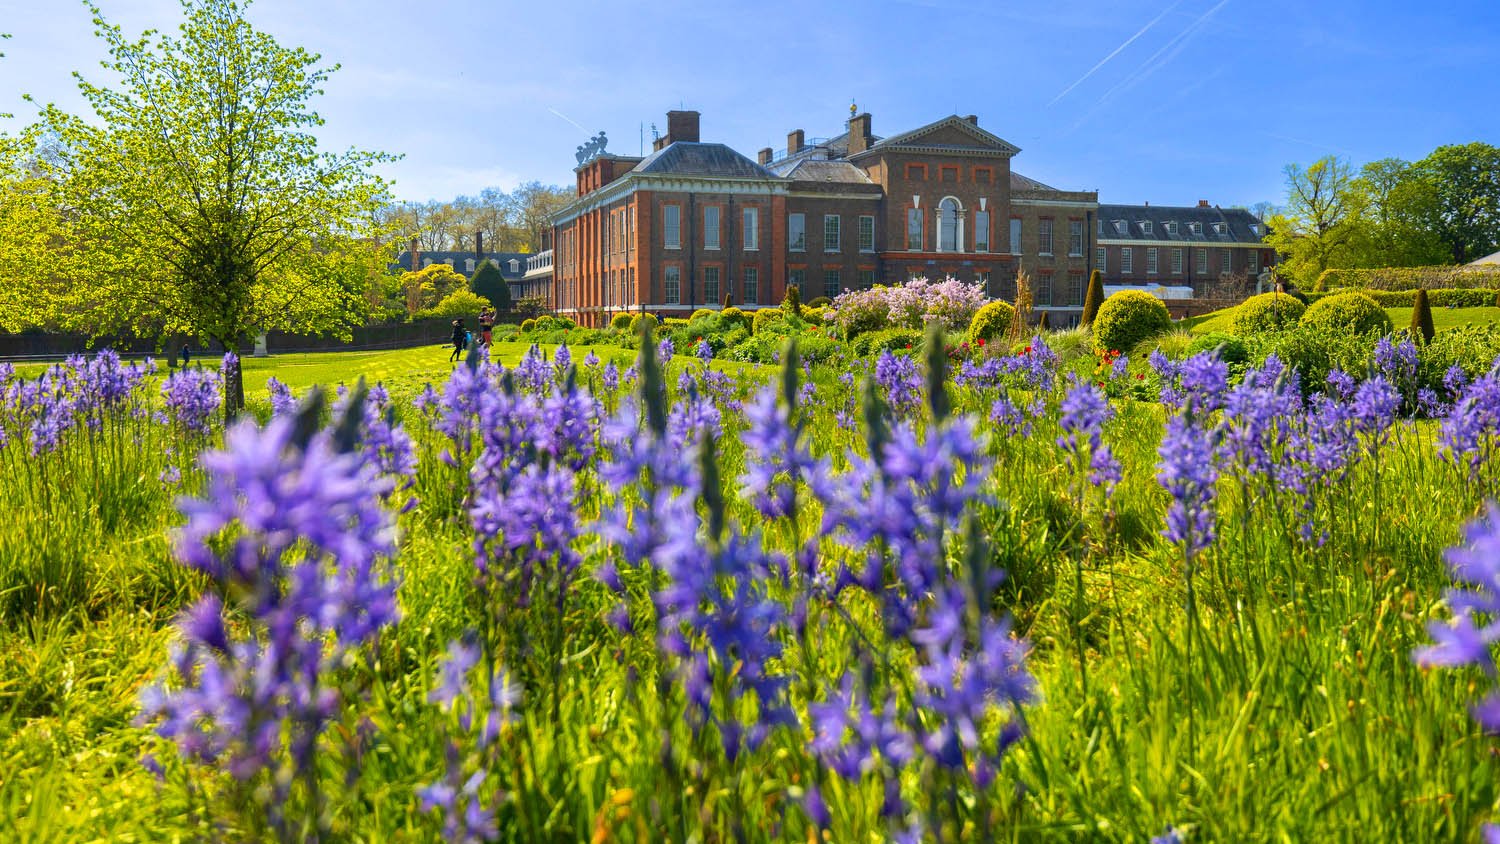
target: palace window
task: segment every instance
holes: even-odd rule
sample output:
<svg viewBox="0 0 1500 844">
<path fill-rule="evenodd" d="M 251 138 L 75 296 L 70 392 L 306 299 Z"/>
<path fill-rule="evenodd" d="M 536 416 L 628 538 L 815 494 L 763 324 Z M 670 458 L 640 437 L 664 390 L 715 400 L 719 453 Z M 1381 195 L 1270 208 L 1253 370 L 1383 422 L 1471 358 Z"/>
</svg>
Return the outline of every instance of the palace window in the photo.
<svg viewBox="0 0 1500 844">
<path fill-rule="evenodd" d="M 1209 271 L 1208 269 L 1209 259 L 1209 249 L 1198 249 L 1196 259 L 1196 272 L 1200 275 L 1207 275 Z"/>
<path fill-rule="evenodd" d="M 1022 255 L 1022 220 L 1019 218 L 1011 218 L 1009 228 L 1010 254 L 1015 255 Z"/>
<path fill-rule="evenodd" d="M 795 288 L 800 292 L 805 280 L 805 271 L 800 269 L 794 269 L 789 271 L 788 276 L 788 291 Z"/>
<path fill-rule="evenodd" d="M 805 215 L 801 213 L 791 213 L 788 218 L 788 251 L 800 252 L 806 250 L 806 226 Z"/>
<path fill-rule="evenodd" d="M 705 304 L 712 305 L 721 301 L 720 292 L 720 269 L 716 267 L 704 267 L 704 296 Z"/>
<path fill-rule="evenodd" d="M 1149 236 L 1153 234 L 1153 223 L 1149 221 L 1141 221 L 1139 224 L 1143 234 Z"/>
<path fill-rule="evenodd" d="M 1044 256 L 1051 256 L 1053 253 L 1053 221 L 1050 219 L 1043 219 L 1039 221 L 1038 236 L 1038 254 Z"/>
<path fill-rule="evenodd" d="M 1125 275 L 1133 274 L 1133 249 L 1130 247 L 1122 247 L 1121 252 L 1121 273 Z"/>
<path fill-rule="evenodd" d="M 745 304 L 753 304 L 757 302 L 758 298 L 758 268 L 752 267 L 744 269 L 744 287 L 743 296 Z"/>
<path fill-rule="evenodd" d="M 907 249 L 911 251 L 921 251 L 923 247 L 923 218 L 922 211 L 918 208 L 908 208 L 907 213 Z"/>
<path fill-rule="evenodd" d="M 1258 274 L 1259 270 L 1258 253 L 1252 250 L 1247 253 L 1247 271 L 1249 275 L 1254 276 Z"/>
<path fill-rule="evenodd" d="M 1171 273 L 1174 275 L 1181 275 L 1183 271 L 1183 250 L 1180 248 L 1173 248 L 1171 255 Z"/>
<path fill-rule="evenodd" d="M 1223 274 L 1227 275 L 1232 273 L 1232 251 L 1228 249 L 1221 250 L 1222 256 L 1221 262 Z"/>
<path fill-rule="evenodd" d="M 841 228 L 841 217 L 837 215 L 824 215 L 824 252 L 840 252 Z"/>
<path fill-rule="evenodd" d="M 1069 257 L 1081 257 L 1084 253 L 1084 223 L 1081 221 L 1069 221 Z"/>
<path fill-rule="evenodd" d="M 721 235 L 720 224 L 720 208 L 716 206 L 704 206 L 704 249 L 715 250 L 720 248 Z"/>
<path fill-rule="evenodd" d="M 859 282 L 862 289 L 868 289 L 874 286 L 876 274 L 874 270 L 870 269 L 863 269 L 859 271 Z"/>
<path fill-rule="evenodd" d="M 975 213 L 975 225 L 974 240 L 976 252 L 985 253 L 990 251 L 990 212 L 982 210 Z"/>
<path fill-rule="evenodd" d="M 1084 277 L 1082 273 L 1076 272 L 1070 272 L 1068 279 L 1068 298 L 1065 304 L 1070 305 L 1082 305 L 1084 294 L 1083 285 Z"/>
<path fill-rule="evenodd" d="M 824 276 L 823 295 L 831 299 L 839 295 L 841 291 L 841 284 L 840 271 L 836 269 L 825 269 Z"/>
<path fill-rule="evenodd" d="M 1156 275 L 1158 272 L 1158 250 L 1154 247 L 1147 248 L 1147 275 Z"/>
<path fill-rule="evenodd" d="M 664 268 L 664 298 L 666 304 L 678 304 L 680 300 L 680 268 L 673 266 Z"/>
<path fill-rule="evenodd" d="M 1097 247 L 1096 252 L 1096 268 L 1102 273 L 1107 272 L 1107 251 L 1105 247 Z"/>
<path fill-rule="evenodd" d="M 939 205 L 938 212 L 938 251 L 953 252 L 960 251 L 961 246 L 959 232 L 959 207 L 956 200 L 950 197 L 942 200 Z"/>
<path fill-rule="evenodd" d="M 742 212 L 742 223 L 743 233 L 742 240 L 744 249 L 748 251 L 758 250 L 758 208 L 745 208 Z"/>
<path fill-rule="evenodd" d="M 858 247 L 861 252 L 875 252 L 875 216 L 859 216 L 858 221 Z"/>
<path fill-rule="evenodd" d="M 680 207 L 675 205 L 666 205 L 664 209 L 664 222 L 663 243 L 665 249 L 679 249 L 681 244 Z"/>
</svg>

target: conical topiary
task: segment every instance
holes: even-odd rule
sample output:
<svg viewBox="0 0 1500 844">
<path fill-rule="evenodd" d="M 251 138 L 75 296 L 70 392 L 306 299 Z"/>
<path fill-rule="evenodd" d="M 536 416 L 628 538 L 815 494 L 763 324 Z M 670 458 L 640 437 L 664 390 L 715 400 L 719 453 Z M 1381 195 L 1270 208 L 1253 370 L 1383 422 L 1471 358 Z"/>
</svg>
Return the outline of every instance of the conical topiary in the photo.
<svg viewBox="0 0 1500 844">
<path fill-rule="evenodd" d="M 1410 326 L 1410 332 L 1413 338 L 1425 344 L 1431 341 L 1435 334 L 1435 329 L 1428 295 L 1425 288 L 1418 288 L 1415 297 Z"/>
<path fill-rule="evenodd" d="M 469 285 L 473 293 L 486 299 L 497 311 L 504 312 L 509 311 L 513 304 L 508 284 L 498 267 L 492 260 L 484 260 L 471 279 Z"/>
<path fill-rule="evenodd" d="M 781 307 L 783 311 L 800 318 L 801 312 L 800 291 L 798 286 L 794 285 L 789 285 L 786 290 L 785 297 Z"/>
<path fill-rule="evenodd" d="M 732 294 L 726 291 L 724 298 L 723 304 L 723 308 L 727 310 L 733 306 L 732 301 Z"/>
<path fill-rule="evenodd" d="M 1105 298 L 1102 281 L 1102 273 L 1096 269 L 1091 272 L 1084 302 L 1080 325 L 1085 326 L 1090 325 L 1094 320 Z"/>
</svg>

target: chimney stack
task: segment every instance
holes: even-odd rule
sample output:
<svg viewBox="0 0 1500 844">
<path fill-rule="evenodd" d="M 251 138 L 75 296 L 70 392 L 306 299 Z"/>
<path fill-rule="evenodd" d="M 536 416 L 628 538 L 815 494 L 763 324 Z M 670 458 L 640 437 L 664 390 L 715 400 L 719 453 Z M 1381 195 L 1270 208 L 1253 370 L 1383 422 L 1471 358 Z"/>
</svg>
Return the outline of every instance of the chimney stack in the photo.
<svg viewBox="0 0 1500 844">
<path fill-rule="evenodd" d="M 416 273 L 420 268 L 419 261 L 420 253 L 419 242 L 418 238 L 414 237 L 410 239 L 409 248 L 409 252 L 411 259 L 411 271 Z"/>
<path fill-rule="evenodd" d="M 768 147 L 760 149 L 757 159 L 759 164 L 766 165 L 772 163 L 774 153 L 772 149 Z"/>
<path fill-rule="evenodd" d="M 972 125 L 976 126 L 980 125 L 978 123 L 977 115 L 971 114 L 963 118 Z"/>
<path fill-rule="evenodd" d="M 848 124 L 848 140 L 847 155 L 851 156 L 867 150 L 873 144 L 873 137 L 871 131 L 871 115 L 867 113 L 861 113 L 851 118 Z"/>
<path fill-rule="evenodd" d="M 476 230 L 475 235 L 475 247 L 476 259 L 481 260 L 484 258 L 483 234 L 482 230 Z"/>
<path fill-rule="evenodd" d="M 803 129 L 796 129 L 789 133 L 787 137 L 787 151 L 789 155 L 794 154 L 802 150 L 804 146 L 805 135 Z"/>
<path fill-rule="evenodd" d="M 1198 202 L 1197 207 L 1202 208 L 1206 208 L 1210 207 L 1209 202 L 1205 199 L 1200 199 Z"/>
<path fill-rule="evenodd" d="M 673 110 L 667 112 L 668 133 L 669 143 L 680 141 L 697 143 L 700 139 L 700 112 L 691 110 Z"/>
</svg>

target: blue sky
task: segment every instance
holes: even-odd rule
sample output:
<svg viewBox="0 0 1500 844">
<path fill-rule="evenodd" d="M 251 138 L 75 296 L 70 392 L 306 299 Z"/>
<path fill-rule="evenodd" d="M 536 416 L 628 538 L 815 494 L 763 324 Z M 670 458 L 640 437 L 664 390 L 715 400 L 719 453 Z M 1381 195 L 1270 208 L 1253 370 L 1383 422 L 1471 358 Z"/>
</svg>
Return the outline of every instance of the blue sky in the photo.
<svg viewBox="0 0 1500 844">
<path fill-rule="evenodd" d="M 326 145 L 374 148 L 406 155 L 387 170 L 401 199 L 446 198 L 533 179 L 569 185 L 575 147 L 599 129 L 607 131 L 613 152 L 635 153 L 653 121 L 665 132 L 665 110 L 681 106 L 701 111 L 703 139 L 723 141 L 752 157 L 760 147 L 782 148 L 789 129 L 804 128 L 810 137 L 841 133 L 851 100 L 872 114 L 875 134 L 894 134 L 953 113 L 978 115 L 981 125 L 1022 148 L 1014 169 L 1063 189 L 1098 189 L 1103 202 L 1246 205 L 1283 199 L 1282 167 L 1332 153 L 1360 162 L 1385 157 L 1419 158 L 1439 144 L 1500 140 L 1500 0 L 1182 0 L 1178 2 L 962 0 L 720 3 L 711 0 L 628 3 L 347 0 L 258 0 L 251 19 L 289 45 L 305 46 L 342 65 L 319 103 Z M 0 29 L 14 36 L 0 48 L 0 112 L 33 115 L 20 94 L 80 109 L 70 70 L 99 78 L 100 51 L 83 6 L 70 0 L 0 0 Z M 176 0 L 98 0 L 108 16 L 128 31 L 177 25 Z"/>
</svg>

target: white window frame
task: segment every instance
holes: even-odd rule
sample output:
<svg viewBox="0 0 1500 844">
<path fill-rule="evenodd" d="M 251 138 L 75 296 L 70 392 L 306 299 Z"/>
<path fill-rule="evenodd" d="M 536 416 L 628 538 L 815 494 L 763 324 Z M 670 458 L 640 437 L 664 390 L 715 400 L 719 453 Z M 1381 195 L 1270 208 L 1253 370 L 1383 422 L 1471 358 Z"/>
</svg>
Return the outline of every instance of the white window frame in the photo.
<svg viewBox="0 0 1500 844">
<path fill-rule="evenodd" d="M 753 304 L 757 303 L 758 297 L 758 267 L 748 267 L 744 269 L 743 284 L 743 299 L 745 304 Z"/>
<path fill-rule="evenodd" d="M 1140 221 L 1140 226 L 1143 234 L 1148 236 L 1153 234 L 1153 223 L 1150 221 Z"/>
<path fill-rule="evenodd" d="M 1128 246 L 1121 249 L 1121 273 L 1124 275 L 1134 275 L 1133 264 L 1133 248 Z"/>
<path fill-rule="evenodd" d="M 830 299 L 837 297 L 842 291 L 842 277 L 839 269 L 824 269 L 823 291 L 822 295 Z M 830 279 L 833 283 L 833 291 L 829 292 L 829 287 Z"/>
<path fill-rule="evenodd" d="M 1170 259 L 1171 275 L 1182 275 L 1184 267 L 1183 260 L 1184 260 L 1182 247 L 1173 247 Z"/>
<path fill-rule="evenodd" d="M 1096 248 L 1096 268 L 1102 273 L 1107 272 L 1107 248 L 1102 246 Z"/>
<path fill-rule="evenodd" d="M 721 245 L 721 209 L 714 205 L 705 205 L 704 210 L 704 250 L 719 250 Z"/>
<path fill-rule="evenodd" d="M 721 290 L 722 273 L 719 267 L 704 267 L 704 280 L 703 291 L 705 304 L 711 306 L 722 301 Z M 711 273 L 713 274 L 712 289 L 712 294 L 710 294 L 709 279 Z"/>
<path fill-rule="evenodd" d="M 1199 276 L 1207 276 L 1209 272 L 1208 268 L 1209 262 L 1209 251 L 1206 247 L 1202 247 L 1196 250 L 1196 271 Z"/>
<path fill-rule="evenodd" d="M 679 267 L 673 266 L 666 266 L 663 271 L 663 292 L 665 304 L 680 304 L 681 298 L 681 271 Z"/>
<path fill-rule="evenodd" d="M 1053 220 L 1049 218 L 1045 218 L 1038 221 L 1038 255 L 1049 257 L 1053 256 Z"/>
<path fill-rule="evenodd" d="M 1232 275 L 1232 249 L 1226 249 L 1221 250 L 1221 275 Z"/>
<path fill-rule="evenodd" d="M 1010 220 L 1010 254 L 1018 256 L 1023 254 L 1022 248 L 1023 226 L 1023 219 L 1013 216 Z"/>
<path fill-rule="evenodd" d="M 921 252 L 925 244 L 925 219 L 920 208 L 912 207 L 907 209 L 906 222 L 906 241 L 907 251 Z M 917 223 L 913 232 L 913 222 Z M 915 233 L 915 246 L 913 237 Z"/>
<path fill-rule="evenodd" d="M 788 252 L 806 252 L 806 214 L 799 212 L 788 213 Z M 800 237 L 794 233 L 800 229 Z"/>
<path fill-rule="evenodd" d="M 663 248 L 676 250 L 681 248 L 681 206 L 674 204 L 663 205 Z"/>
<path fill-rule="evenodd" d="M 1166 234 L 1174 236 L 1177 234 L 1177 223 L 1174 221 L 1167 221 L 1164 225 Z"/>
<path fill-rule="evenodd" d="M 1147 247 L 1147 276 L 1153 276 L 1158 275 L 1159 266 L 1158 261 L 1158 252 L 1156 247 Z"/>
<path fill-rule="evenodd" d="M 1085 234 L 1083 221 L 1069 220 L 1069 257 L 1083 257 L 1085 248 Z"/>
<path fill-rule="evenodd" d="M 875 217 L 871 215 L 861 215 L 858 219 L 858 242 L 859 251 L 863 253 L 873 253 L 875 249 Z"/>
<path fill-rule="evenodd" d="M 1196 221 L 1190 223 L 1190 233 L 1196 236 L 1202 234 L 1202 223 Z"/>
<path fill-rule="evenodd" d="M 1247 251 L 1247 273 L 1251 276 L 1256 276 L 1259 272 L 1259 254 L 1254 250 Z"/>
<path fill-rule="evenodd" d="M 841 252 L 841 216 L 836 214 L 825 214 L 823 218 L 823 228 L 824 252 Z"/>
<path fill-rule="evenodd" d="M 990 212 L 986 210 L 976 210 L 975 214 L 974 237 L 974 252 L 979 253 L 990 253 Z"/>
<path fill-rule="evenodd" d="M 745 251 L 758 251 L 758 231 L 759 227 L 758 218 L 759 209 L 755 207 L 747 207 L 742 210 L 742 235 L 743 247 Z"/>
</svg>

